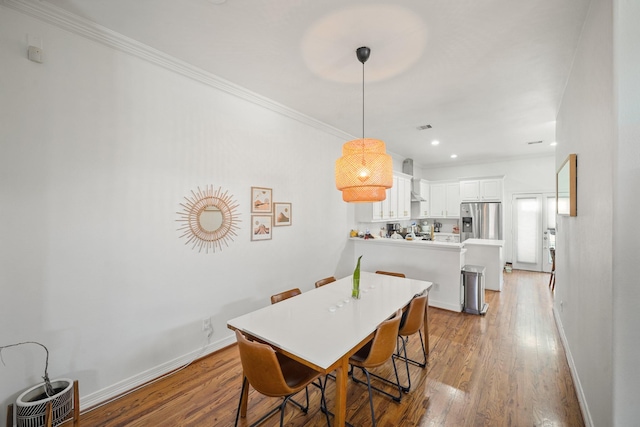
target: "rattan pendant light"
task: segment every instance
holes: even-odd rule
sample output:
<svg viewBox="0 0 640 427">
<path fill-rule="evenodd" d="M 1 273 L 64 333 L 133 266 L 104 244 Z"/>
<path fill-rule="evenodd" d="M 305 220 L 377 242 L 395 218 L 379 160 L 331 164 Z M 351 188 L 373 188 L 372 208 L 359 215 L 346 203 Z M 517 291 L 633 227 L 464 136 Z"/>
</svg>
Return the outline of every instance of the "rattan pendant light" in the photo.
<svg viewBox="0 0 640 427">
<path fill-rule="evenodd" d="M 386 189 L 391 188 L 393 183 L 392 159 L 386 152 L 384 142 L 376 139 L 364 138 L 364 64 L 369 57 L 371 50 L 367 47 L 361 47 L 356 50 L 357 58 L 363 65 L 362 90 L 363 94 L 362 131 L 362 138 L 347 142 L 343 145 L 342 156 L 336 161 L 335 172 L 336 186 L 342 193 L 344 202 L 372 202 L 381 201 L 386 198 Z"/>
</svg>

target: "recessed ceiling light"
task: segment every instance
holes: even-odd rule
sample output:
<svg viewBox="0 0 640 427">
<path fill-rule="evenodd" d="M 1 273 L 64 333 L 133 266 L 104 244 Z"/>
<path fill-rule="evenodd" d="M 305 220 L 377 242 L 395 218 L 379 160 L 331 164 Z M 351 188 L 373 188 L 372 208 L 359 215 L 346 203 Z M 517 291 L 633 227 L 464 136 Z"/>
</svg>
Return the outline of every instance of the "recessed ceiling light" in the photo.
<svg viewBox="0 0 640 427">
<path fill-rule="evenodd" d="M 431 145 L 436 146 L 440 144 L 441 143 L 437 140 L 433 140 L 431 143 Z"/>
<path fill-rule="evenodd" d="M 451 154 L 451 156 L 449 157 L 453 158 L 457 158 L 457 154 Z"/>
<path fill-rule="evenodd" d="M 557 144 L 557 142 L 555 141 L 553 142 L 552 143 L 551 141 L 550 146 L 556 146 Z"/>
</svg>

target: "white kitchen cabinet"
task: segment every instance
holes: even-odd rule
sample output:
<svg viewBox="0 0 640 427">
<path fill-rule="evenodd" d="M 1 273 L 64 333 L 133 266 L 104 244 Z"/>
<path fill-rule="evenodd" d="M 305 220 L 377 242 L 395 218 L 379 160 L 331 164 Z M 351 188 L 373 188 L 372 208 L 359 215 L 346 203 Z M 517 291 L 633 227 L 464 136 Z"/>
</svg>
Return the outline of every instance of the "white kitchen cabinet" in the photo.
<svg viewBox="0 0 640 427">
<path fill-rule="evenodd" d="M 489 201 L 502 201 L 503 183 L 503 178 L 488 178 L 484 179 L 464 180 L 460 182 L 460 194 L 462 202 Z"/>
<path fill-rule="evenodd" d="M 411 218 L 411 176 L 398 175 L 397 178 L 397 219 L 403 220 Z"/>
<path fill-rule="evenodd" d="M 386 199 L 382 201 L 369 204 L 363 204 L 362 207 L 358 207 L 359 212 L 358 217 L 361 222 L 381 222 L 393 220 L 410 219 L 411 215 L 410 207 L 411 201 L 411 177 L 408 175 L 394 173 L 392 188 L 386 190 Z"/>
<path fill-rule="evenodd" d="M 460 187 L 458 181 L 453 183 L 449 183 L 445 185 L 446 205 L 445 217 L 454 217 L 456 218 L 460 216 Z"/>
<path fill-rule="evenodd" d="M 481 196 L 481 201 L 502 201 L 503 197 L 503 179 L 485 179 L 480 182 Z"/>
<path fill-rule="evenodd" d="M 430 212 L 429 217 L 436 218 L 446 218 L 459 217 L 460 211 L 460 186 L 459 182 L 430 182 Z"/>
<path fill-rule="evenodd" d="M 372 210 L 371 221 L 385 221 L 389 219 L 389 209 L 390 189 L 386 189 L 386 196 L 385 200 L 377 202 L 372 203 Z M 366 214 L 360 219 L 364 222 L 370 221 Z"/>
<path fill-rule="evenodd" d="M 462 201 L 480 201 L 480 180 L 470 180 L 468 181 L 460 181 L 460 192 Z"/>
</svg>

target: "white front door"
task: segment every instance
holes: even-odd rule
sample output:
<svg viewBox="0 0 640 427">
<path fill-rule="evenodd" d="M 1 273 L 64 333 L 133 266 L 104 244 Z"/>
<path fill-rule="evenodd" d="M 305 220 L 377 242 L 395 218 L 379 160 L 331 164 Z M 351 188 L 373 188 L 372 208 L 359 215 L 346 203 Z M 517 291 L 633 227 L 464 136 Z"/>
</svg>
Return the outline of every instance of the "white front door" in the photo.
<svg viewBox="0 0 640 427">
<path fill-rule="evenodd" d="M 555 237 L 549 229 L 555 228 L 555 195 L 535 193 L 536 194 L 514 194 L 512 203 L 513 209 L 513 268 L 534 271 L 550 271 L 551 265 L 549 250 L 555 243 Z"/>
</svg>

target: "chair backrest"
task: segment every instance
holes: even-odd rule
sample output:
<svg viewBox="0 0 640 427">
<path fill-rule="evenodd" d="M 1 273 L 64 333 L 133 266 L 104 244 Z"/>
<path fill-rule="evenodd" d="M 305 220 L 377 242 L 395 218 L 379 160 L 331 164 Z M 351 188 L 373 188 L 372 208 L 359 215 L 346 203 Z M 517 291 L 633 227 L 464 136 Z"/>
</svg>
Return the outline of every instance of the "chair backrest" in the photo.
<svg viewBox="0 0 640 427">
<path fill-rule="evenodd" d="M 406 278 L 405 274 L 401 273 L 384 271 L 377 271 L 374 273 L 379 274 L 393 276 L 397 277 Z"/>
<path fill-rule="evenodd" d="M 295 288 L 290 290 L 277 294 L 271 296 L 271 303 L 274 304 L 281 301 L 301 294 L 301 292 L 299 288 Z"/>
<path fill-rule="evenodd" d="M 392 355 L 396 348 L 398 332 L 402 314 L 402 310 L 398 310 L 393 317 L 385 321 L 381 324 L 378 327 L 373 338 L 370 351 L 367 357 L 362 363 L 362 365 L 369 368 L 379 366 L 386 362 Z"/>
<path fill-rule="evenodd" d="M 236 336 L 244 375 L 254 389 L 263 394 L 269 396 L 284 396 L 290 394 L 290 389 L 284 378 L 281 367 L 278 361 L 275 350 L 268 345 L 248 340 L 240 331 L 236 330 Z"/>
<path fill-rule="evenodd" d="M 331 276 L 317 281 L 315 283 L 315 287 L 317 288 L 336 281 L 335 277 Z"/>
<path fill-rule="evenodd" d="M 428 298 L 427 294 L 414 297 L 410 303 L 407 310 L 403 315 L 404 321 L 400 327 L 399 331 L 399 335 L 407 336 L 416 333 L 424 325 L 424 315 Z"/>
</svg>

